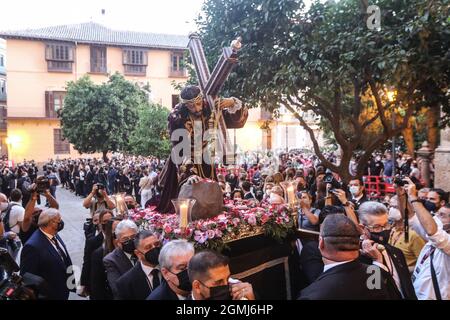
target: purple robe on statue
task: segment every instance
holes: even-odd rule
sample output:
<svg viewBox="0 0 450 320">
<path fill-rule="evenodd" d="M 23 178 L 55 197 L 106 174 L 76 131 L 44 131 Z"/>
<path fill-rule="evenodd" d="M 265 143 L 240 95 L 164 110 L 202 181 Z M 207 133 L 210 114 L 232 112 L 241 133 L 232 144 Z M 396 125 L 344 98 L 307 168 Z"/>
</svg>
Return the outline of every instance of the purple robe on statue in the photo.
<svg viewBox="0 0 450 320">
<path fill-rule="evenodd" d="M 157 209 L 160 213 L 170 213 L 175 211 L 171 200 L 177 198 L 180 189 L 190 176 L 195 175 L 205 178 L 217 181 L 216 173 L 214 167 L 204 162 L 202 158 L 202 164 L 194 164 L 193 139 L 192 137 L 191 146 L 191 164 L 185 165 L 175 164 L 170 156 L 166 162 L 165 166 L 161 172 L 158 184 L 162 188 L 161 199 Z M 184 104 L 177 104 L 168 117 L 168 124 L 170 137 L 175 129 L 187 129 L 192 135 L 193 127 L 192 118 L 187 108 Z M 232 113 L 227 109 L 222 109 L 222 114 L 227 128 L 242 128 L 246 123 L 248 116 L 248 109 L 244 106 Z M 211 115 L 211 111 L 205 99 L 201 118 L 195 120 L 202 120 L 202 129 L 204 133 L 208 129 L 208 125 Z M 230 105 L 231 98 L 229 99 L 221 99 L 221 105 L 222 107 L 222 100 L 224 105 Z M 172 147 L 178 144 L 180 141 L 172 141 Z M 203 141 L 203 148 L 207 146 L 207 141 Z"/>
</svg>

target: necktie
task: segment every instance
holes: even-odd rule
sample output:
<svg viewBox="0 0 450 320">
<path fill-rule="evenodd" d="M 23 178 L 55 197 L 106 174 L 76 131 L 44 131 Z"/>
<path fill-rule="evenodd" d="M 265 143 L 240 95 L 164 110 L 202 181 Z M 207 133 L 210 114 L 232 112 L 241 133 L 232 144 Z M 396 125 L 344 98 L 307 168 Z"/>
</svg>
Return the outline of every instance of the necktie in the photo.
<svg viewBox="0 0 450 320">
<path fill-rule="evenodd" d="M 135 264 L 136 266 L 136 264 L 138 260 L 138 259 L 135 255 L 131 255 L 130 259 L 134 267 Z"/>
<path fill-rule="evenodd" d="M 151 272 L 152 277 L 153 275 L 152 282 L 152 290 L 153 290 L 160 285 L 159 272 L 159 270 L 157 269 L 153 269 Z"/>
<path fill-rule="evenodd" d="M 57 250 L 62 259 L 65 263 L 67 263 L 66 259 L 67 257 L 63 249 L 60 247 L 58 242 L 55 236 L 53 236 L 55 237 L 51 238 L 51 240 L 56 247 Z"/>
</svg>

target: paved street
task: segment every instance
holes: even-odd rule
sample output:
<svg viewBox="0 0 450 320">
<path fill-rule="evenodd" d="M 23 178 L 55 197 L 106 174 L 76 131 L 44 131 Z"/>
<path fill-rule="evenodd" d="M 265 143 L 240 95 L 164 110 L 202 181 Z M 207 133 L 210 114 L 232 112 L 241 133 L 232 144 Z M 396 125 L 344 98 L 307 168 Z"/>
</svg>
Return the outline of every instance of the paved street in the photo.
<svg viewBox="0 0 450 320">
<path fill-rule="evenodd" d="M 56 194 L 57 199 L 60 206 L 60 210 L 65 224 L 63 229 L 60 234 L 66 245 L 72 260 L 76 272 L 75 273 L 78 282 L 80 274 L 83 260 L 84 242 L 85 241 L 83 229 L 83 224 L 89 216 L 89 210 L 83 208 L 82 203 L 83 199 L 76 196 L 68 190 L 58 187 Z M 71 293 L 70 299 L 83 299 L 75 294 Z"/>
</svg>

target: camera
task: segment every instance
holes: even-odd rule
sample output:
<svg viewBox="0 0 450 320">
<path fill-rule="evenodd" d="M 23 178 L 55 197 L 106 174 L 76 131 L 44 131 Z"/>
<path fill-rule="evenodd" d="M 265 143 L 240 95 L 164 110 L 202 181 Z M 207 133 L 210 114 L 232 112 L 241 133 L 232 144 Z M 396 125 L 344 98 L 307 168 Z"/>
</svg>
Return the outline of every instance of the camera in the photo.
<svg viewBox="0 0 450 320">
<path fill-rule="evenodd" d="M 18 275 L 19 267 L 6 249 L 0 247 L 0 300 L 27 300 L 46 299 L 48 290 L 47 284 L 45 280 L 38 276 L 30 273 L 26 273 L 22 276 Z"/>
<path fill-rule="evenodd" d="M 36 178 L 36 187 L 35 191 L 39 193 L 45 193 L 46 190 L 50 189 L 50 183 L 49 179 L 43 176 L 40 176 Z"/>
<path fill-rule="evenodd" d="M 405 180 L 406 176 L 402 175 L 398 175 L 396 176 L 395 177 L 393 181 L 394 183 L 395 184 L 402 187 L 403 186 L 409 183 L 406 181 Z"/>
<path fill-rule="evenodd" d="M 98 189 L 99 190 L 105 189 L 105 187 L 102 183 L 98 183 L 96 184 Z"/>
<path fill-rule="evenodd" d="M 342 189 L 341 183 L 340 183 L 336 180 L 331 172 L 327 171 L 323 179 L 323 183 L 332 185 L 331 186 L 331 189 Z"/>
</svg>

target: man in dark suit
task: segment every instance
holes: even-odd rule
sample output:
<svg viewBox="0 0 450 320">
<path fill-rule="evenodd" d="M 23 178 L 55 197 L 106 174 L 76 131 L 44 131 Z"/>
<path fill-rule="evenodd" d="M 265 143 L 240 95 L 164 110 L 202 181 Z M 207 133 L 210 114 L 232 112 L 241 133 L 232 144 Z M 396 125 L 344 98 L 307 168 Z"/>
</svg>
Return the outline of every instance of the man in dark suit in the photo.
<svg viewBox="0 0 450 320">
<path fill-rule="evenodd" d="M 174 240 L 165 244 L 160 253 L 159 260 L 161 271 L 164 280 L 147 298 L 147 300 L 186 300 L 191 292 L 192 288 L 187 271 L 188 263 L 195 253 L 194 246 L 190 243 L 184 240 Z"/>
<path fill-rule="evenodd" d="M 410 273 L 403 252 L 399 249 L 388 244 L 390 235 L 391 227 L 388 221 L 388 209 L 381 203 L 373 201 L 367 201 L 360 206 L 358 213 L 361 227 L 364 231 L 364 240 L 362 243 L 362 254 L 361 261 L 368 263 L 372 263 L 379 266 L 392 275 L 398 289 L 404 299 L 415 300 L 417 299 L 412 282 Z"/>
<path fill-rule="evenodd" d="M 255 199 L 254 195 L 252 194 L 250 190 L 251 190 L 251 186 L 250 182 L 246 181 L 245 180 L 242 184 L 242 188 L 244 192 L 244 199 L 247 200 L 251 199 Z"/>
<path fill-rule="evenodd" d="M 91 263 L 92 253 L 102 245 L 104 238 L 103 230 L 102 226 L 104 226 L 108 221 L 112 219 L 113 213 L 108 210 L 103 209 L 97 211 L 94 215 L 91 223 L 87 223 L 84 225 L 85 237 L 86 238 L 84 251 L 83 262 L 82 270 L 80 280 L 80 284 L 83 288 L 80 294 L 81 296 L 85 296 L 89 295 L 90 291 Z"/>
<path fill-rule="evenodd" d="M 20 272 L 23 276 L 27 272 L 41 277 L 47 282 L 48 288 L 48 298 L 54 300 L 67 300 L 69 296 L 69 291 L 74 291 L 75 287 L 75 283 L 73 283 L 73 288 L 69 288 L 71 283 L 69 277 L 74 277 L 71 269 L 72 263 L 68 252 L 64 243 L 57 233 L 62 230 L 64 225 L 59 210 L 51 208 L 42 212 L 39 217 L 38 223 L 39 229 L 34 232 L 23 248 L 21 255 Z"/>
<path fill-rule="evenodd" d="M 134 241 L 135 245 L 135 255 L 138 257 L 139 261 L 135 266 L 119 278 L 117 282 L 117 290 L 118 294 L 115 298 L 122 300 L 145 300 L 150 293 L 160 285 L 161 281 L 161 275 L 158 264 L 158 260 L 161 247 L 160 239 L 153 232 L 146 230 L 142 230 L 136 237 Z"/>
<path fill-rule="evenodd" d="M 117 247 L 102 259 L 105 267 L 108 283 L 112 291 L 114 297 L 118 298 L 117 281 L 118 279 L 135 265 L 138 260 L 134 254 L 135 247 L 134 244 L 134 240 L 138 232 L 138 228 L 132 220 L 122 220 L 117 226 L 115 230 L 115 236 L 117 240 Z"/>
<path fill-rule="evenodd" d="M 399 299 L 400 295 L 395 286 L 391 277 L 380 268 L 376 266 L 371 266 L 363 264 L 358 260 L 359 254 L 359 238 L 360 234 L 355 224 L 343 214 L 334 214 L 325 218 L 321 230 L 319 241 L 319 246 L 324 262 L 324 272 L 309 286 L 301 291 L 299 299 L 310 300 L 352 300 L 357 299 L 372 300 Z"/>
</svg>

